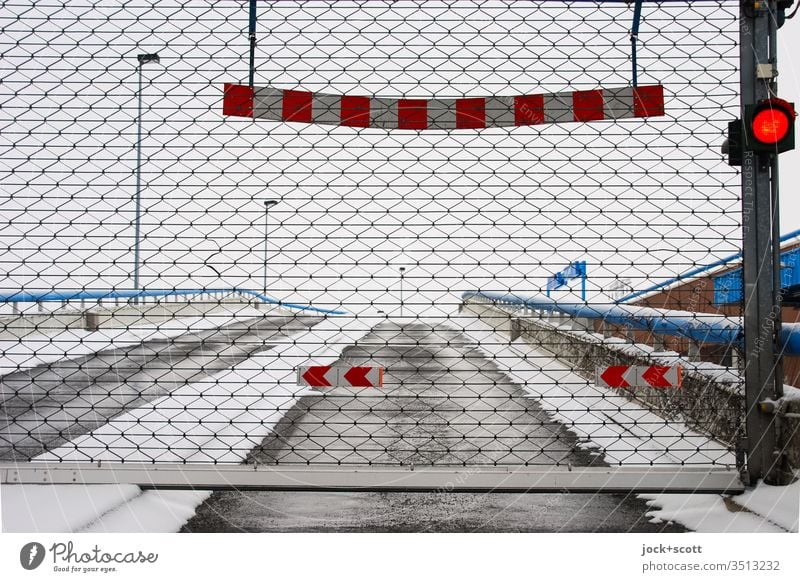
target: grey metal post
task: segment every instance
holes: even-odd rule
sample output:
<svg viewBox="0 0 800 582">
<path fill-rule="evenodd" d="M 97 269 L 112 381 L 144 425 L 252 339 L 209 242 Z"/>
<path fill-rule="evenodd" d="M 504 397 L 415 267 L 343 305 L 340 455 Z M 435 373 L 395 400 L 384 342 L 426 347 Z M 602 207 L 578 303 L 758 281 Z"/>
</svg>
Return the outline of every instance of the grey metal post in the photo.
<svg viewBox="0 0 800 582">
<path fill-rule="evenodd" d="M 760 411 L 759 403 L 769 398 L 778 399 L 782 394 L 783 377 L 777 367 L 775 322 L 780 316 L 780 309 L 775 307 L 776 295 L 774 269 L 779 268 L 774 262 L 773 244 L 780 244 L 778 240 L 773 240 L 773 227 L 778 218 L 774 212 L 771 179 L 772 163 L 769 156 L 754 154 L 745 143 L 742 161 L 744 316 L 746 428 L 746 478 L 752 483 L 759 479 L 774 483 L 780 480 L 779 457 L 776 453 L 777 438 L 774 415 Z M 775 13 L 775 0 L 761 3 L 757 9 L 752 2 L 742 2 L 740 18 L 741 92 L 742 114 L 745 107 L 768 97 L 770 89 L 775 90 L 775 77 L 765 78 L 763 65 L 773 64 L 775 43 L 770 40 L 776 33 L 776 26 L 772 17 Z"/>
</svg>

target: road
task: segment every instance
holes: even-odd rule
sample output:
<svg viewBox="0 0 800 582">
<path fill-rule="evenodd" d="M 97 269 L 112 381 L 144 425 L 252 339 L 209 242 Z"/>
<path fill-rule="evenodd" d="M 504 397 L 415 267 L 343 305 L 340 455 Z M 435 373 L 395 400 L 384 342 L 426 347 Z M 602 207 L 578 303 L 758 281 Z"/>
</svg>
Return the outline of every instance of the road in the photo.
<svg viewBox="0 0 800 582">
<path fill-rule="evenodd" d="M 457 330 L 446 325 L 398 324 L 386 322 L 343 352 L 339 363 L 383 366 L 386 370 L 383 389 L 324 389 L 300 399 L 264 441 L 251 452 L 248 462 L 287 465 L 321 464 L 394 465 L 564 465 L 583 466 L 604 464 L 602 456 L 589 456 L 580 448 L 574 435 L 550 419 L 541 408 L 503 374 Z M 182 532 L 391 531 L 684 531 L 677 525 L 648 523 L 645 503 L 635 498 L 615 495 L 489 494 L 441 493 L 217 492 L 202 504 Z"/>
<path fill-rule="evenodd" d="M 101 426 L 124 411 L 135 408 L 160 397 L 182 385 L 201 380 L 274 346 L 270 341 L 291 335 L 320 322 L 319 316 L 266 316 L 244 320 L 215 329 L 189 333 L 167 340 L 146 341 L 138 345 L 107 350 L 89 356 L 60 361 L 0 377 L 0 460 L 27 460 Z"/>
</svg>

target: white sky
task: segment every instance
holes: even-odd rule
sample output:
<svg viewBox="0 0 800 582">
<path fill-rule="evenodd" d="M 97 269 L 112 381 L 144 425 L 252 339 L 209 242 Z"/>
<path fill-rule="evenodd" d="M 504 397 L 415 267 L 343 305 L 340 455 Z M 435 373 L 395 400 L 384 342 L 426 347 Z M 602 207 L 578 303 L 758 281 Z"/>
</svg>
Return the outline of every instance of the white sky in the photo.
<svg viewBox="0 0 800 582">
<path fill-rule="evenodd" d="M 222 118 L 222 84 L 247 81 L 247 8 L 233 1 L 147 4 L 93 6 L 85 0 L 58 5 L 14 0 L 0 8 L 4 44 L 0 152 L 2 232 L 0 236 L 0 289 L 130 286 L 136 126 L 136 52 L 159 52 L 162 63 L 145 68 L 143 203 L 145 208 L 142 279 L 148 287 L 234 286 L 261 288 L 263 272 L 264 198 L 282 199 L 270 212 L 268 285 L 274 297 L 359 311 L 396 310 L 399 266 L 406 265 L 405 298 L 415 312 L 449 312 L 461 291 L 479 288 L 537 293 L 549 274 L 576 259 L 588 260 L 592 288 L 609 287 L 616 277 L 631 278 L 637 288 L 738 251 L 740 217 L 738 178 L 719 153 L 723 130 L 738 111 L 734 5 L 697 2 L 694 12 L 682 4 L 645 8 L 639 57 L 640 83 L 663 83 L 667 93 L 667 117 L 658 119 L 459 132 L 391 132 Z M 492 1 L 480 4 L 427 2 L 421 10 L 412 3 L 326 4 L 261 3 L 256 83 L 325 92 L 415 96 L 508 95 L 630 84 L 630 6 L 576 6 Z M 781 29 L 781 96 L 800 102 L 800 79 L 789 55 L 800 55 L 796 19 Z M 800 156 L 796 150 L 782 157 L 783 231 L 800 228 L 799 207 L 792 194 L 800 169 Z"/>
</svg>

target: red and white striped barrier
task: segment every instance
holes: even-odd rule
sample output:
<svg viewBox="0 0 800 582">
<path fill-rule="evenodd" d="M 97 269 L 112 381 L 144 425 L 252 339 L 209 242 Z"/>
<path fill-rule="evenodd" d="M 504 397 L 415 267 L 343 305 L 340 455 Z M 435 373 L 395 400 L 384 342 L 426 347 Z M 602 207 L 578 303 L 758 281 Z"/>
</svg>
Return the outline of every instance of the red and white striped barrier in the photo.
<svg viewBox="0 0 800 582">
<path fill-rule="evenodd" d="M 363 96 L 326 94 L 269 87 L 251 87 L 246 85 L 224 84 L 223 115 L 246 117 L 276 121 L 323 124 L 365 128 L 424 130 L 481 129 L 485 128 L 652 117 L 664 115 L 664 94 L 662 85 L 611 88 L 548 94 L 501 97 L 475 97 L 456 99 L 397 99 Z"/>
<path fill-rule="evenodd" d="M 302 366 L 297 369 L 297 382 L 300 386 L 323 387 L 341 386 L 346 387 L 381 387 L 383 378 L 383 368 L 375 367 L 341 366 Z"/>
<path fill-rule="evenodd" d="M 596 385 L 601 386 L 615 388 L 680 388 L 682 384 L 682 368 L 678 366 L 663 366 L 659 365 L 647 366 L 630 366 L 621 365 L 596 369 Z"/>
</svg>

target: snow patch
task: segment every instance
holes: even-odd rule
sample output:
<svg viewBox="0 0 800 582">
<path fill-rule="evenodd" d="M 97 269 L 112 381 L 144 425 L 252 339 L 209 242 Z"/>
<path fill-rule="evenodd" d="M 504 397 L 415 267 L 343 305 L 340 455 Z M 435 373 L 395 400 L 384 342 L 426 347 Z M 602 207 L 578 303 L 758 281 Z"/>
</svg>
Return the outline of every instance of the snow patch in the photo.
<svg viewBox="0 0 800 582">
<path fill-rule="evenodd" d="M 725 445 L 712 440 L 677 421 L 669 421 L 610 389 L 599 387 L 572 371 L 571 367 L 558 360 L 547 352 L 536 350 L 521 339 L 509 343 L 507 338 L 499 335 L 489 325 L 475 318 L 464 322 L 463 329 L 465 334 L 500 370 L 521 386 L 553 417 L 578 436 L 584 447 L 601 450 L 610 465 L 684 465 L 715 467 L 735 467 L 735 458 Z"/>
<path fill-rule="evenodd" d="M 136 485 L 101 485 L 85 486 L 63 485 L 2 485 L 2 531 L 7 533 L 22 532 L 49 532 L 56 533 L 73 532 L 85 526 L 96 516 L 101 515 L 140 495 L 141 491 Z"/>
<path fill-rule="evenodd" d="M 296 385 L 295 368 L 312 357 L 315 364 L 326 365 L 336 361 L 344 348 L 357 342 L 369 333 L 371 326 L 362 320 L 348 318 L 330 329 L 313 328 L 208 379 L 182 387 L 171 394 L 136 410 L 125 413 L 103 426 L 35 459 L 41 461 L 52 461 L 59 457 L 70 461 L 105 460 L 148 461 L 155 457 L 159 462 L 204 461 L 239 463 L 308 389 Z M 175 532 L 194 515 L 196 507 L 211 494 L 206 491 L 143 491 L 131 485 L 56 486 L 10 485 L 2 487 L 3 530 L 19 532 Z M 124 495 L 112 495 L 116 490 L 124 491 Z"/>
<path fill-rule="evenodd" d="M 579 445 L 590 450 L 602 450 L 606 459 L 613 464 L 634 465 L 643 463 L 708 465 L 733 467 L 736 461 L 723 445 L 688 429 L 683 423 L 666 420 L 617 395 L 611 390 L 598 387 L 572 372 L 570 368 L 548 354 L 534 349 L 521 339 L 511 343 L 488 325 L 476 318 L 463 326 L 466 333 L 497 367 L 526 389 L 549 414 L 579 436 Z M 761 483 L 743 494 L 733 497 L 710 494 L 652 494 L 638 495 L 654 508 L 647 515 L 654 524 L 672 520 L 698 532 L 797 532 L 800 509 L 800 481 L 785 487 L 774 487 Z M 729 379 L 724 368 L 710 364 L 708 369 L 699 362 L 688 362 L 705 375 L 709 372 Z M 785 398 L 800 398 L 800 390 L 787 386 Z M 607 338 L 603 343 L 616 344 L 615 338 Z"/>
</svg>

